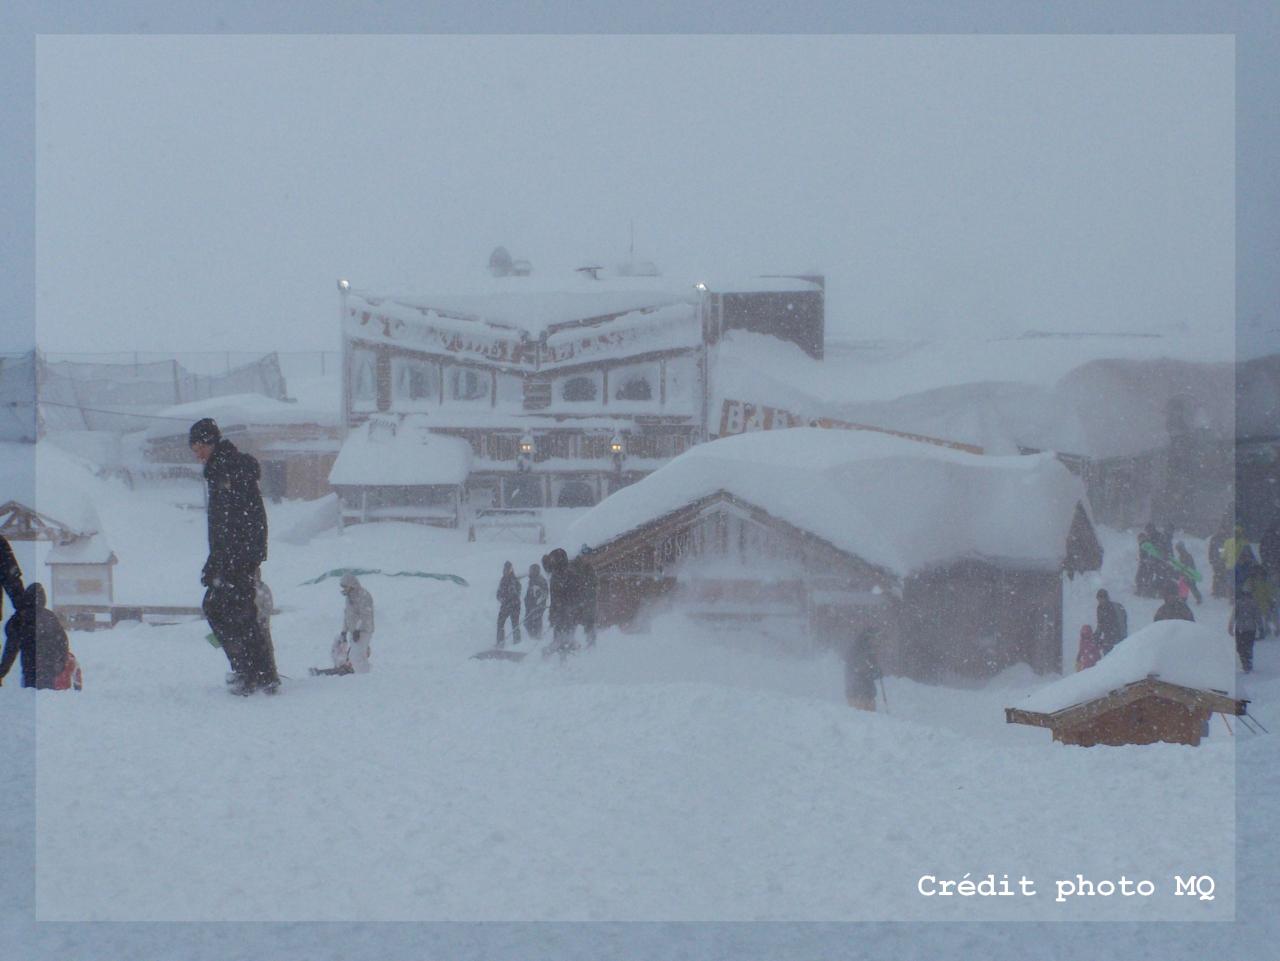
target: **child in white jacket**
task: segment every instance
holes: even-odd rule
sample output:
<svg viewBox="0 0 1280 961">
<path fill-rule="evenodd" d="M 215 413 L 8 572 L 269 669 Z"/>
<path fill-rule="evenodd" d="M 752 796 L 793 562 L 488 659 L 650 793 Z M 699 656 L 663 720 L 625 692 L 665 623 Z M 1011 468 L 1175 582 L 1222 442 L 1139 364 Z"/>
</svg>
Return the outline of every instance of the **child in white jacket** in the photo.
<svg viewBox="0 0 1280 961">
<path fill-rule="evenodd" d="M 312 669 L 312 674 L 337 675 L 353 673 L 368 673 L 370 669 L 371 640 L 374 629 L 374 609 L 371 595 L 362 587 L 354 574 L 344 574 L 340 581 L 340 587 L 346 599 L 343 632 L 335 638 L 331 651 L 334 667 L 330 669 Z"/>
</svg>

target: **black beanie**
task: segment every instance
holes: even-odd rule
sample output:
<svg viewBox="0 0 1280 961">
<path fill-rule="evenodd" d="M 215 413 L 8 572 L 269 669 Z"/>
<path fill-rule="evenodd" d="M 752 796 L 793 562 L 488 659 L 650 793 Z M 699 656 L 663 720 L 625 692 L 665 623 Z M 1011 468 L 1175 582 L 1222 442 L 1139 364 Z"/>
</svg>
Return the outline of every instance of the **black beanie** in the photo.
<svg viewBox="0 0 1280 961">
<path fill-rule="evenodd" d="M 189 447 L 199 443 L 206 444 L 216 444 L 221 438 L 220 430 L 212 418 L 203 418 L 194 423 L 189 430 L 188 441 Z"/>
</svg>

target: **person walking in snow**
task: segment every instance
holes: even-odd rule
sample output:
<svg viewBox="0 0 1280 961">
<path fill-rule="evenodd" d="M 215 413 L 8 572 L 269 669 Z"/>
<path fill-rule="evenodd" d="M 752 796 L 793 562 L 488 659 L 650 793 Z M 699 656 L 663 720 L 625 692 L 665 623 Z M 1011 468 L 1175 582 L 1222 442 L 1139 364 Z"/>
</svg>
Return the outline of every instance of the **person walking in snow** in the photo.
<svg viewBox="0 0 1280 961">
<path fill-rule="evenodd" d="M 374 632 L 374 604 L 370 594 L 360 583 L 355 574 L 347 573 L 342 576 L 339 583 L 340 589 L 345 599 L 343 630 L 335 639 L 331 648 L 332 669 L 311 669 L 312 675 L 327 675 L 332 676 L 356 673 L 368 673 L 371 669 L 371 639 Z"/>
<path fill-rule="evenodd" d="M 200 580 L 207 589 L 202 606 L 210 627 L 227 657 L 231 667 L 230 692 L 245 696 L 259 690 L 274 694 L 280 688 L 272 642 L 259 623 L 256 600 L 260 566 L 267 558 L 267 519 L 259 487 L 260 467 L 255 458 L 239 451 L 230 441 L 223 438 L 214 420 L 205 417 L 190 427 L 189 446 L 203 467 L 207 488 L 208 537 L 209 553 Z"/>
<path fill-rule="evenodd" d="M 1092 627 L 1086 624 L 1081 627 L 1079 636 L 1078 651 L 1076 659 L 1076 672 L 1083 671 L 1096 664 L 1101 659 L 1101 652 L 1095 640 Z"/>
<path fill-rule="evenodd" d="M 1193 556 L 1182 541 L 1177 541 L 1175 548 L 1181 568 L 1179 581 L 1194 598 L 1198 606 L 1203 603 L 1203 597 L 1198 587 L 1199 573 Z M 1179 591 L 1185 600 L 1185 595 L 1182 591 L 1181 585 Z"/>
<path fill-rule="evenodd" d="M 851 642 L 845 645 L 842 652 L 844 662 L 846 699 L 849 706 L 860 710 L 874 712 L 876 708 L 876 683 L 882 676 L 873 648 L 872 641 L 876 633 L 874 628 L 863 629 Z"/>
<path fill-rule="evenodd" d="M 1225 544 L 1230 538 L 1231 525 L 1229 515 L 1211 537 L 1207 546 L 1210 568 L 1212 573 L 1211 596 L 1216 597 L 1227 597 L 1229 592 L 1229 582 L 1226 562 L 1223 552 Z"/>
<path fill-rule="evenodd" d="M 55 689 L 71 655 L 67 635 L 54 613 L 47 609 L 45 591 L 40 583 L 32 582 L 20 597 L 17 609 L 5 625 L 5 644 L 0 660 L 0 684 L 20 655 L 22 687 L 44 689 Z"/>
<path fill-rule="evenodd" d="M 1109 594 L 1105 589 L 1099 589 L 1096 594 L 1097 605 L 1096 614 L 1097 623 L 1093 633 L 1100 657 L 1105 656 L 1127 636 L 1127 613 L 1121 604 L 1110 599 Z"/>
<path fill-rule="evenodd" d="M 598 595 L 597 580 L 594 568 L 587 558 L 591 551 L 585 545 L 578 556 L 569 564 L 571 600 L 574 614 L 574 623 L 583 627 L 587 648 L 594 648 L 596 641 L 596 630 L 595 626 Z"/>
<path fill-rule="evenodd" d="M 1252 669 L 1254 644 L 1256 640 L 1264 631 L 1263 616 L 1247 584 L 1237 594 L 1234 608 L 1228 622 L 1227 630 L 1235 639 L 1236 648 L 1243 672 L 1250 673 Z"/>
<path fill-rule="evenodd" d="M 529 565 L 528 580 L 524 600 L 525 613 L 523 622 L 527 633 L 534 641 L 542 638 L 543 620 L 548 601 L 548 585 L 537 563 Z"/>
<path fill-rule="evenodd" d="M 1144 597 L 1157 597 L 1161 594 L 1157 589 L 1157 577 L 1155 569 L 1155 562 L 1152 553 L 1158 551 L 1155 524 L 1148 523 L 1137 536 L 1138 546 L 1137 567 L 1135 577 L 1135 594 Z"/>
<path fill-rule="evenodd" d="M 0 614 L 3 614 L 3 594 L 8 596 L 16 613 L 24 590 L 22 573 L 10 544 L 4 536 L 0 534 L 0 589 L 3 593 L 0 597 Z"/>
<path fill-rule="evenodd" d="M 570 595 L 570 579 L 567 554 L 562 548 L 555 548 L 542 558 L 542 567 L 549 574 L 548 596 L 549 600 L 548 623 L 552 631 L 552 641 L 543 651 L 544 657 L 557 652 L 563 660 L 577 646 L 574 638 L 576 623 Z"/>
<path fill-rule="evenodd" d="M 520 586 L 512 562 L 508 561 L 504 563 L 502 576 L 496 594 L 496 598 L 499 604 L 496 639 L 496 648 L 505 647 L 505 627 L 507 620 L 511 622 L 513 644 L 517 645 L 521 643 L 520 620 Z"/>
<path fill-rule="evenodd" d="M 1189 606 L 1180 596 L 1176 588 L 1168 588 L 1164 600 L 1154 615 L 1153 622 L 1168 620 L 1182 620 L 1194 622 L 1195 618 Z"/>
</svg>

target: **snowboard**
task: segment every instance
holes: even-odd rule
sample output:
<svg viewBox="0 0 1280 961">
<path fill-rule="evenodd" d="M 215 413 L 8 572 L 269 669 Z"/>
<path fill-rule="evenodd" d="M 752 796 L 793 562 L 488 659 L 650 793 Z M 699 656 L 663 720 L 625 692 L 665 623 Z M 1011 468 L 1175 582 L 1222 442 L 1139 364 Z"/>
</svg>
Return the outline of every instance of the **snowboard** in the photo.
<svg viewBox="0 0 1280 961">
<path fill-rule="evenodd" d="M 484 650 L 472 655 L 470 659 L 499 659 L 513 661 L 517 662 L 523 660 L 528 652 L 495 647 Z"/>
</svg>

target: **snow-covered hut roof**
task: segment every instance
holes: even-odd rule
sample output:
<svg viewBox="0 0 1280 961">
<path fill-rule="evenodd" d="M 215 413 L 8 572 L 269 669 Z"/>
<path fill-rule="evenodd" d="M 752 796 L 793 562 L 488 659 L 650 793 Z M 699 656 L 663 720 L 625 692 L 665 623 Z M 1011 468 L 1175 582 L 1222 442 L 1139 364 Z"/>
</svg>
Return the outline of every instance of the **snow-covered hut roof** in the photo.
<svg viewBox="0 0 1280 961">
<path fill-rule="evenodd" d="M 185 438 L 192 423 L 204 417 L 212 417 L 224 433 L 237 427 L 294 425 L 311 424 L 322 426 L 337 426 L 340 419 L 336 404 L 333 408 L 301 405 L 282 401 L 258 394 L 236 394 L 179 404 L 158 411 L 144 435 L 147 440 L 157 440 L 180 436 Z"/>
<path fill-rule="evenodd" d="M 1094 666 L 1056 681 L 1027 696 L 1017 708 L 1029 712 L 1052 714 L 1105 696 L 1132 683 L 1151 677 L 1183 687 L 1235 696 L 1235 653 L 1232 639 L 1225 631 L 1182 620 L 1159 621 L 1134 632 Z"/>
<path fill-rule="evenodd" d="M 471 468 L 472 449 L 469 443 L 459 438 L 432 432 L 424 416 L 409 415 L 399 419 L 392 417 L 374 417 L 349 433 L 330 472 L 329 483 L 335 486 L 452 486 L 464 483 Z"/>
<path fill-rule="evenodd" d="M 115 564 L 117 559 L 106 539 L 101 533 L 95 533 L 87 537 L 81 537 L 67 542 L 55 544 L 50 550 L 46 560 L 47 565 L 71 564 L 76 565 L 105 564 Z"/>
<path fill-rule="evenodd" d="M 1075 510 L 1084 497 L 1083 484 L 1051 455 L 986 457 L 890 436 L 851 431 L 797 428 L 734 436 L 694 447 L 642 480 L 611 495 L 575 522 L 566 536 L 566 544 L 599 547 L 662 516 L 722 490 L 861 559 L 904 576 L 968 557 L 1035 569 L 1055 568 L 1062 563 Z"/>
</svg>

